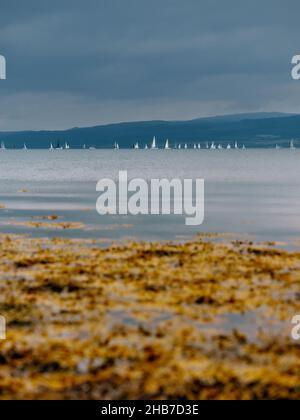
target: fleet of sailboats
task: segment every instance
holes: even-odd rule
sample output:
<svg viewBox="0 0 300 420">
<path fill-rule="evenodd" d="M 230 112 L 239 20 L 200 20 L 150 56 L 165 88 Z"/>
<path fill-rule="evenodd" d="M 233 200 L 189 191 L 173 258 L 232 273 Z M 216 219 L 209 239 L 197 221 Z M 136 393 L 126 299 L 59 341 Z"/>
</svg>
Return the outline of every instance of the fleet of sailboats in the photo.
<svg viewBox="0 0 300 420">
<path fill-rule="evenodd" d="M 203 145 L 200 143 L 193 143 L 190 146 L 187 142 L 183 143 L 176 143 L 172 147 L 170 140 L 166 138 L 163 148 L 165 150 L 179 150 L 183 149 L 186 150 L 191 148 L 195 150 L 200 150 L 203 148 L 209 150 L 222 150 L 224 149 L 229 150 L 233 149 L 238 150 L 245 150 L 247 149 L 245 144 L 239 145 L 237 141 L 231 143 L 229 142 L 227 146 L 221 143 L 217 144 L 216 145 L 215 141 L 207 142 Z M 150 146 L 146 142 L 145 146 L 141 147 L 138 141 L 133 144 L 133 149 L 137 150 L 144 147 L 144 150 L 157 150 L 159 149 L 155 135 Z M 67 150 L 71 149 L 70 144 L 66 141 L 62 147 L 59 142 L 54 146 L 53 142 L 50 142 L 49 150 L 53 151 L 56 150 Z M 288 148 L 292 150 L 296 150 L 295 140 L 293 138 L 289 143 Z M 0 151 L 6 150 L 6 146 L 4 141 L 1 141 L 0 146 Z M 116 151 L 120 149 L 119 143 L 115 140 L 113 147 Z M 88 147 L 84 144 L 82 149 L 94 150 L 97 148 L 93 146 Z M 280 146 L 276 144 L 274 149 L 278 150 L 286 148 L 286 146 Z M 28 147 L 25 141 L 22 148 L 25 152 L 28 148 Z"/>
</svg>

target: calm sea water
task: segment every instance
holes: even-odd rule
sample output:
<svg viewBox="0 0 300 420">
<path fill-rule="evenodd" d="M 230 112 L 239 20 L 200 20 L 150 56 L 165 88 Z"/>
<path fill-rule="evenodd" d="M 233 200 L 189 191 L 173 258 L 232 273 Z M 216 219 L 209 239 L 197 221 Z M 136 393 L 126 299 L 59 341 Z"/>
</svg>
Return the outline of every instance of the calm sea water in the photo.
<svg viewBox="0 0 300 420">
<path fill-rule="evenodd" d="M 285 150 L 209 151 L 133 151 L 96 150 L 36 151 L 0 151 L 0 204 L 5 205 L 5 209 L 0 209 L 0 233 L 28 233 L 35 236 L 59 236 L 105 238 L 110 239 L 135 238 L 147 240 L 167 240 L 188 237 L 198 232 L 224 232 L 247 235 L 255 240 L 274 240 L 293 243 L 300 239 L 300 151 Z M 99 179 L 110 177 L 117 179 L 119 170 L 127 170 L 130 178 L 139 177 L 149 180 L 153 178 L 205 178 L 205 223 L 199 227 L 186 227 L 182 217 L 174 216 L 100 216 L 96 213 L 95 204 L 97 199 L 96 184 Z M 86 230 L 72 230 L 58 231 L 17 226 L 18 222 L 32 221 L 33 217 L 45 216 L 56 213 L 63 221 L 83 222 L 86 226 Z"/>
</svg>

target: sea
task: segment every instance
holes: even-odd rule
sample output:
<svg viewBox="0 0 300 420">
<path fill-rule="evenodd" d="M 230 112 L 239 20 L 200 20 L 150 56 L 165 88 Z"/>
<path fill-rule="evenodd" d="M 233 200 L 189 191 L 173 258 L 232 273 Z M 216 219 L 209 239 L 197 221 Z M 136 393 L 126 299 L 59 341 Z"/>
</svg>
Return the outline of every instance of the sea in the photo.
<svg viewBox="0 0 300 420">
<path fill-rule="evenodd" d="M 287 247 L 296 247 L 300 245 L 300 150 L 283 149 L 279 150 L 106 150 L 74 150 L 0 150 L 0 234 L 24 234 L 35 237 L 58 237 L 98 239 L 104 242 L 133 240 L 156 241 L 179 241 L 188 239 L 198 234 L 222 233 L 253 241 L 275 241 Z M 120 171 L 128 171 L 128 178 L 141 178 L 146 180 L 166 178 L 195 179 L 205 179 L 205 212 L 203 225 L 197 226 L 186 226 L 184 216 L 172 215 L 146 215 L 130 216 L 108 215 L 100 216 L 96 210 L 96 201 L 100 194 L 96 190 L 97 181 L 106 178 L 117 180 Z M 58 216 L 57 222 L 80 223 L 85 228 L 57 229 L 49 228 L 47 223 L 42 227 L 34 227 L 31 222 L 44 219 L 52 215 Z"/>
</svg>

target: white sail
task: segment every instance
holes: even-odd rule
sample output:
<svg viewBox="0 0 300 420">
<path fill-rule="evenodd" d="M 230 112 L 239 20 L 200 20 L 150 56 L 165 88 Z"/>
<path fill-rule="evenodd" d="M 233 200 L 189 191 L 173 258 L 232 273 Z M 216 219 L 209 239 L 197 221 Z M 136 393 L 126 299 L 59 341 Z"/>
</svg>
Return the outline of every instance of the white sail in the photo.
<svg viewBox="0 0 300 420">
<path fill-rule="evenodd" d="M 211 148 L 210 146 L 211 150 L 215 150 L 216 148 L 214 141 L 213 143 L 212 141 Z"/>
<path fill-rule="evenodd" d="M 134 146 L 134 149 L 139 149 L 139 144 L 137 141 Z"/>
<path fill-rule="evenodd" d="M 65 149 L 68 150 L 70 149 L 70 147 L 68 143 L 66 141 L 65 144 Z"/>
<path fill-rule="evenodd" d="M 207 141 L 206 144 L 206 149 L 209 149 L 209 145 Z"/>
<path fill-rule="evenodd" d="M 201 145 L 202 144 L 198 143 L 198 149 L 201 149 Z"/>
<path fill-rule="evenodd" d="M 229 143 L 227 146 L 227 150 L 230 150 L 231 149 L 231 145 Z"/>
<path fill-rule="evenodd" d="M 5 143 L 3 142 L 1 142 L 1 150 L 5 150 L 6 148 Z"/>
<path fill-rule="evenodd" d="M 170 148 L 169 141 L 167 138 L 165 145 L 165 150 L 169 150 Z"/>
<path fill-rule="evenodd" d="M 179 144 L 178 147 L 179 151 L 181 148 L 181 144 Z"/>
<path fill-rule="evenodd" d="M 154 135 L 152 142 L 151 148 L 152 150 L 157 149 L 156 141 L 156 137 Z"/>
<path fill-rule="evenodd" d="M 242 150 L 246 150 L 246 147 L 243 143 Z"/>
<path fill-rule="evenodd" d="M 290 149 L 294 150 L 296 148 L 294 144 L 294 140 L 291 140 L 290 145 Z"/>
<path fill-rule="evenodd" d="M 23 150 L 27 150 L 27 146 L 26 143 L 24 143 Z"/>
<path fill-rule="evenodd" d="M 114 144 L 114 148 L 115 150 L 119 150 L 119 145 L 116 141 Z"/>
<path fill-rule="evenodd" d="M 51 141 L 49 150 L 54 150 L 54 148 L 52 143 Z"/>
<path fill-rule="evenodd" d="M 148 150 L 148 145 L 146 143 L 145 148 L 145 150 Z"/>
<path fill-rule="evenodd" d="M 236 149 L 240 148 L 238 146 L 238 144 L 239 143 L 235 142 L 235 147 L 234 145 L 235 149 Z"/>
<path fill-rule="evenodd" d="M 276 143 L 275 149 L 278 150 L 280 149 L 280 146 L 277 144 Z"/>
<path fill-rule="evenodd" d="M 184 148 L 184 149 L 188 149 L 188 147 L 187 143 L 185 143 Z"/>
<path fill-rule="evenodd" d="M 218 147 L 219 150 L 223 149 L 223 148 L 222 144 L 219 144 Z"/>
</svg>

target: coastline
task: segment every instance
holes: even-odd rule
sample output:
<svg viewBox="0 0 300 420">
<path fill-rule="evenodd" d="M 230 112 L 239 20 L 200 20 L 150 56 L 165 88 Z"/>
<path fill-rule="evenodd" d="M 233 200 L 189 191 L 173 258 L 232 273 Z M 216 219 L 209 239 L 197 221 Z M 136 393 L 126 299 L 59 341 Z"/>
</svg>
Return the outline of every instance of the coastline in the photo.
<svg viewBox="0 0 300 420">
<path fill-rule="evenodd" d="M 258 244 L 226 238 L 221 242 L 214 242 L 218 235 L 198 236 L 184 243 L 150 243 L 136 242 L 114 245 L 108 248 L 100 248 L 96 241 L 68 239 L 36 239 L 23 236 L 0 235 L 0 313 L 7 319 L 7 338 L 0 341 L 0 399 L 7 399 L 182 399 L 230 399 L 279 398 L 300 399 L 299 365 L 300 345 L 291 338 L 291 318 L 300 312 L 299 284 L 300 272 L 300 253 L 280 250 L 271 243 Z"/>
</svg>

